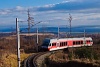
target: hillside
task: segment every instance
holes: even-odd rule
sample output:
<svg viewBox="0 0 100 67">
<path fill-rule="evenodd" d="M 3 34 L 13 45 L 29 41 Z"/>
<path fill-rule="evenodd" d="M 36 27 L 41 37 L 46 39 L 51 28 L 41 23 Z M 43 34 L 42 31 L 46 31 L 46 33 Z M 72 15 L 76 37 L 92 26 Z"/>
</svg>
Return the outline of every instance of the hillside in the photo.
<svg viewBox="0 0 100 67">
<path fill-rule="evenodd" d="M 13 56 L 11 55 L 16 56 L 17 52 L 17 48 L 16 35 L 11 35 L 13 34 L 7 35 L 7 34 L 4 36 L 5 35 L 1 36 L 0 37 L 0 62 L 1 60 L 0 64 L 2 65 L 6 65 L 5 64 L 2 58 L 8 58 L 10 56 L 11 57 Z M 20 44 L 21 48 L 21 54 L 26 53 L 32 53 L 36 52 L 36 48 L 35 50 L 36 46 L 36 35 L 32 35 L 28 36 L 24 35 L 21 35 L 20 39 L 21 37 L 21 46 Z M 90 34 L 92 35 L 87 35 L 85 36 L 92 37 L 93 38 L 93 42 L 94 42 L 93 46 L 93 50 L 98 50 L 96 51 L 99 55 L 100 53 L 100 49 L 99 51 L 100 47 L 100 34 Z M 56 35 L 39 35 L 39 45 L 41 45 L 43 41 L 44 38 L 53 38 L 58 36 Z"/>
</svg>

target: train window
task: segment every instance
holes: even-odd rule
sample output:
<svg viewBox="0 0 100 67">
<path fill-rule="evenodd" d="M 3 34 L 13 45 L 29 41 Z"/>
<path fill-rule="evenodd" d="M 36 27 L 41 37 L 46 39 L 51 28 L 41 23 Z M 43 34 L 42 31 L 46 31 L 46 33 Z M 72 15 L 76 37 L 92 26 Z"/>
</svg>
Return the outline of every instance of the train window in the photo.
<svg viewBox="0 0 100 67">
<path fill-rule="evenodd" d="M 65 42 L 63 42 L 63 43 L 65 47 Z"/>
<path fill-rule="evenodd" d="M 62 45 L 63 47 L 63 43 L 62 41 Z"/>
<path fill-rule="evenodd" d="M 67 42 L 60 42 L 60 46 L 66 46 L 67 44 Z"/>
<path fill-rule="evenodd" d="M 75 41 L 73 41 L 73 45 L 75 45 Z"/>
<path fill-rule="evenodd" d="M 62 47 L 64 45 L 62 41 Z"/>
<path fill-rule="evenodd" d="M 63 42 L 63 46 L 65 46 L 65 42 Z"/>
<path fill-rule="evenodd" d="M 90 41 L 91 40 L 87 41 L 90 42 Z"/>
<path fill-rule="evenodd" d="M 63 46 L 63 43 L 61 41 L 61 46 Z"/>
<path fill-rule="evenodd" d="M 78 44 L 81 44 L 80 40 L 79 42 L 78 40 Z"/>
<path fill-rule="evenodd" d="M 88 41 L 89 40 L 85 41 L 88 42 Z"/>
<path fill-rule="evenodd" d="M 76 41 L 76 46 L 78 43 L 78 41 Z"/>
<path fill-rule="evenodd" d="M 91 39 L 90 42 L 93 42 Z"/>
<path fill-rule="evenodd" d="M 76 42 L 72 44 L 77 45 L 78 45 L 82 42 L 78 41 L 74 41 Z"/>
<path fill-rule="evenodd" d="M 63 42 L 60 42 L 60 46 L 63 46 Z"/>
<path fill-rule="evenodd" d="M 83 41 L 81 41 L 81 44 L 83 44 Z"/>
<path fill-rule="evenodd" d="M 63 42 L 63 46 L 66 46 L 65 42 Z"/>
<path fill-rule="evenodd" d="M 67 47 L 67 42 L 65 42 L 66 44 Z"/>
<path fill-rule="evenodd" d="M 62 41 L 62 47 L 64 45 Z"/>
<path fill-rule="evenodd" d="M 65 46 L 65 43 L 63 41 L 63 46 Z"/>
<path fill-rule="evenodd" d="M 51 46 L 51 44 L 48 45 Z"/>
<path fill-rule="evenodd" d="M 81 41 L 78 41 L 79 46 L 81 43 Z"/>
<path fill-rule="evenodd" d="M 90 43 L 90 40 L 89 41 Z"/>
<path fill-rule="evenodd" d="M 76 46 L 78 44 L 77 40 L 76 42 Z"/>
<path fill-rule="evenodd" d="M 66 42 L 64 42 L 65 47 L 66 46 Z"/>
<path fill-rule="evenodd" d="M 83 41 L 73 41 L 73 45 L 78 45 L 83 44 Z"/>
<path fill-rule="evenodd" d="M 61 43 L 60 41 L 60 45 L 61 47 Z"/>
<path fill-rule="evenodd" d="M 90 42 L 90 40 L 85 41 L 88 42 Z"/>
<path fill-rule="evenodd" d="M 52 46 L 56 46 L 56 43 L 52 43 Z"/>
<path fill-rule="evenodd" d="M 79 41 L 77 41 L 77 46 L 79 43 Z"/>
</svg>

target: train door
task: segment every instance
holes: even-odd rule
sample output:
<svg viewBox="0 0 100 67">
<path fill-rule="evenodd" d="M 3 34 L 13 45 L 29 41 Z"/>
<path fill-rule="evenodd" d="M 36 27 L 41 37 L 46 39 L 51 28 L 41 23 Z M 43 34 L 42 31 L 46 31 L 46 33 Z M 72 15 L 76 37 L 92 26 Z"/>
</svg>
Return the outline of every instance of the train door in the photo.
<svg viewBox="0 0 100 67">
<path fill-rule="evenodd" d="M 60 45 L 58 41 L 56 45 L 57 47 L 58 49 Z"/>
</svg>

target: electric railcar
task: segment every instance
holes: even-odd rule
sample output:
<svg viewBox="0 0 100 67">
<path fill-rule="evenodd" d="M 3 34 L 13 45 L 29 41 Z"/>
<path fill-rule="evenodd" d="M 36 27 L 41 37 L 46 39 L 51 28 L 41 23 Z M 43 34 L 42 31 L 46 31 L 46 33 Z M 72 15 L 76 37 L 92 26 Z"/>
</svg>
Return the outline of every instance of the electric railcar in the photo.
<svg viewBox="0 0 100 67">
<path fill-rule="evenodd" d="M 51 51 L 55 50 L 64 49 L 70 47 L 75 47 L 88 46 L 92 46 L 93 44 L 92 38 L 90 37 L 83 37 L 81 38 L 68 38 L 54 39 L 50 39 L 48 38 L 44 39 L 44 41 L 42 45 L 41 46 L 42 49 L 44 50 Z"/>
</svg>

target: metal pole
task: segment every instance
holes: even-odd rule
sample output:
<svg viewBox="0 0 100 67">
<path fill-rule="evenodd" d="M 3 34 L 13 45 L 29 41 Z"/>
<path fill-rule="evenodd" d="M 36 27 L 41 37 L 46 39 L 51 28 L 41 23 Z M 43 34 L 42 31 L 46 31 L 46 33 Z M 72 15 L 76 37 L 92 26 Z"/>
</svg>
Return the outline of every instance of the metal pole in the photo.
<svg viewBox="0 0 100 67">
<path fill-rule="evenodd" d="M 86 43 L 85 36 L 85 28 L 84 30 L 84 47 Z"/>
<path fill-rule="evenodd" d="M 59 38 L 59 25 L 58 27 L 58 40 Z"/>
<path fill-rule="evenodd" d="M 84 30 L 84 39 L 85 37 L 85 28 Z"/>
<path fill-rule="evenodd" d="M 37 46 L 37 53 L 38 51 L 38 26 L 37 29 L 37 43 L 36 48 Z"/>
<path fill-rule="evenodd" d="M 27 12 L 28 12 L 28 35 L 30 32 L 30 19 L 29 8 Z"/>
<path fill-rule="evenodd" d="M 71 19 L 70 21 L 70 36 L 71 34 Z"/>
<path fill-rule="evenodd" d="M 71 25 L 72 17 L 70 13 L 69 14 L 69 21 L 70 29 L 70 33 L 69 33 L 71 36 Z"/>
<path fill-rule="evenodd" d="M 17 55 L 18 67 L 20 67 L 20 40 L 19 29 L 18 22 L 18 18 L 16 18 L 16 28 L 17 40 Z"/>
</svg>

